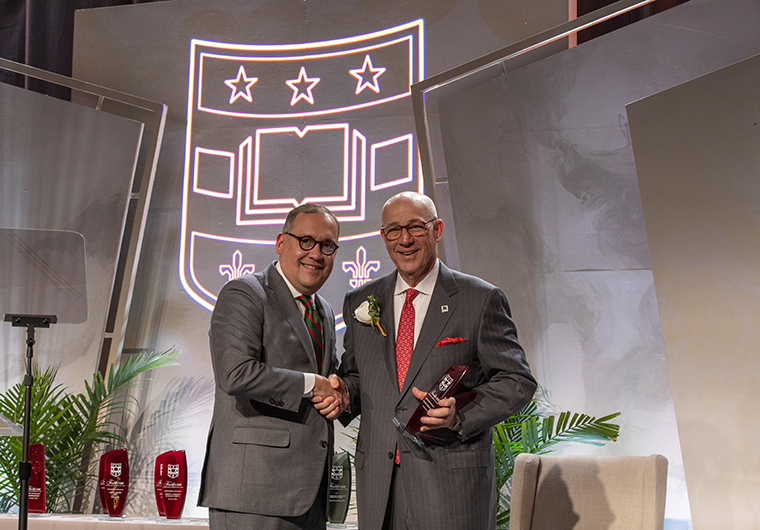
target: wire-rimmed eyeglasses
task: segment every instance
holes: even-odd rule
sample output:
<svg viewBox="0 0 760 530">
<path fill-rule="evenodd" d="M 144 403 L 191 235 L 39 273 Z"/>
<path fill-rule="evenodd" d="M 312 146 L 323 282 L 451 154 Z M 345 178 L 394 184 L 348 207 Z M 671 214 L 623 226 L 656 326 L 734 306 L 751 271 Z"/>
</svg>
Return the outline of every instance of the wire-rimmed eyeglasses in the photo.
<svg viewBox="0 0 760 530">
<path fill-rule="evenodd" d="M 318 241 L 310 236 L 298 236 L 289 232 L 283 232 L 286 234 L 298 240 L 300 248 L 305 251 L 311 251 L 318 243 L 321 253 L 327 256 L 333 255 L 338 250 L 339 246 L 331 240 Z"/>
</svg>

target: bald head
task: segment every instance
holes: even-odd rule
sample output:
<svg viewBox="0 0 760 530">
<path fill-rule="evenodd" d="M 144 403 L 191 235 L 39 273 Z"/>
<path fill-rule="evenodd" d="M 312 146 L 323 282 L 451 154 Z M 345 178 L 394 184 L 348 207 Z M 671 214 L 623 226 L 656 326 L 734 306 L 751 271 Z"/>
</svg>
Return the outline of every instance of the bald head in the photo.
<svg viewBox="0 0 760 530">
<path fill-rule="evenodd" d="M 406 191 L 395 195 L 386 201 L 382 210 L 382 221 L 383 225 L 387 225 L 387 212 L 402 204 L 409 206 L 418 212 L 426 219 L 435 219 L 438 217 L 436 207 L 432 200 L 427 196 L 416 192 Z"/>
</svg>

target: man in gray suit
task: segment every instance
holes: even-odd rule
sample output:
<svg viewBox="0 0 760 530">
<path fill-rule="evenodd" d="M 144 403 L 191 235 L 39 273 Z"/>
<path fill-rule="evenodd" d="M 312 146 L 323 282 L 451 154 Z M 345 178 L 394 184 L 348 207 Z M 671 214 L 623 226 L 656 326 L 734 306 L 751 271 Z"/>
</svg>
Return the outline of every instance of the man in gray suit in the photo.
<svg viewBox="0 0 760 530">
<path fill-rule="evenodd" d="M 333 424 L 315 410 L 310 401 L 332 397 L 329 401 L 343 406 L 340 394 L 333 390 L 327 378 L 336 367 L 334 317 L 333 309 L 317 292 L 330 275 L 338 246 L 339 224 L 333 214 L 324 206 L 305 204 L 291 211 L 276 241 L 276 251 L 280 259 L 261 272 L 243 276 L 226 284 L 220 293 L 211 318 L 210 347 L 216 387 L 214 408 L 201 480 L 199 505 L 210 507 L 210 526 L 212 530 L 274 530 L 325 529 L 326 507 L 329 462 L 333 453 Z"/>
<path fill-rule="evenodd" d="M 344 340 L 345 350 L 339 372 L 346 386 L 335 385 L 350 395 L 350 412 L 339 416 L 344 423 L 360 413 L 361 420 L 355 457 L 359 527 L 363 530 L 383 529 L 404 530 L 472 530 L 495 529 L 496 503 L 492 426 L 516 412 L 531 399 L 536 385 L 516 335 L 507 300 L 501 290 L 483 280 L 451 270 L 437 260 L 437 245 L 444 229 L 432 201 L 424 195 L 406 192 L 390 198 L 383 208 L 381 233 L 397 272 L 365 284 L 347 294 L 344 305 L 346 328 Z M 423 430 L 436 440 L 421 452 L 394 428 L 393 417 L 405 425 L 429 389 L 453 363 L 470 367 L 459 394 L 441 401 L 423 417 Z M 386 333 L 349 317 L 371 295 L 380 306 L 380 326 Z M 327 417 L 335 417 L 341 408 L 329 398 L 315 405 Z"/>
</svg>

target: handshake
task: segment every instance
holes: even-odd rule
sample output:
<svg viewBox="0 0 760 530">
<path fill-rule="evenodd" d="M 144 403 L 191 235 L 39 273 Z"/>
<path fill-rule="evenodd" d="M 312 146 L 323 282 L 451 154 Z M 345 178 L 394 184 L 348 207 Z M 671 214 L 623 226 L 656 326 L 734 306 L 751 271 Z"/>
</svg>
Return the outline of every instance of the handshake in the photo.
<svg viewBox="0 0 760 530">
<path fill-rule="evenodd" d="M 320 375 L 316 375 L 311 400 L 318 411 L 329 420 L 333 420 L 349 408 L 349 395 L 345 384 L 343 380 L 335 374 L 331 374 L 328 379 Z"/>
<path fill-rule="evenodd" d="M 318 411 L 329 420 L 334 420 L 345 411 L 349 410 L 349 395 L 344 381 L 333 373 L 328 379 L 320 375 L 316 375 L 311 400 Z M 428 404 L 425 408 L 425 413 L 419 420 L 421 425 L 419 431 L 423 432 L 443 428 L 454 429 L 459 421 L 455 397 L 448 396 Z M 415 397 L 422 402 L 429 394 L 414 387 L 412 391 Z M 434 396 L 439 397 L 434 392 Z"/>
</svg>

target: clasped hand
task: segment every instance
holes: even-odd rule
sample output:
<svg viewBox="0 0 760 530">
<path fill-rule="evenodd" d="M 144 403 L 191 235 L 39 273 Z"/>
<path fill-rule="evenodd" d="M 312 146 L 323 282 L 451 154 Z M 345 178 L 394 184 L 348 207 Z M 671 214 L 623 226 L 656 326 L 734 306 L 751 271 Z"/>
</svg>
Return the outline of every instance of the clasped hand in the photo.
<svg viewBox="0 0 760 530">
<path fill-rule="evenodd" d="M 347 389 L 343 380 L 335 374 L 331 374 L 328 378 L 318 375 L 316 376 L 314 389 L 312 391 L 312 396 L 311 400 L 318 411 L 329 420 L 334 420 L 343 412 L 348 409 L 349 403 L 349 398 Z"/>
</svg>

